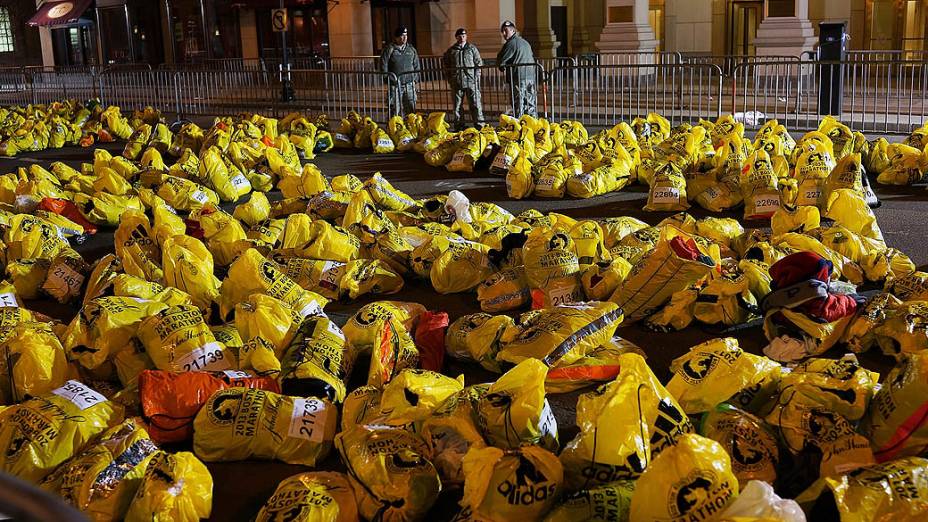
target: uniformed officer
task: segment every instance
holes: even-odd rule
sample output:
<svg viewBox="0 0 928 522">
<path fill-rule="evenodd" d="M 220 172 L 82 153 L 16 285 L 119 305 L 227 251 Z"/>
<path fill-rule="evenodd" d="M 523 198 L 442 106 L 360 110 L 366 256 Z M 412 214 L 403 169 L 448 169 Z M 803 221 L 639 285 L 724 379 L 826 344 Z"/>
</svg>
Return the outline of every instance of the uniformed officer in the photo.
<svg viewBox="0 0 928 522">
<path fill-rule="evenodd" d="M 511 90 L 514 116 L 518 118 L 525 113 L 537 117 L 536 104 L 536 81 L 535 60 L 531 46 L 525 39 L 521 37 L 512 21 L 506 20 L 501 27 L 501 34 L 506 41 L 497 56 L 497 64 L 501 71 L 506 71 Z"/>
<path fill-rule="evenodd" d="M 467 42 L 467 31 L 463 28 L 458 28 L 455 33 L 456 42 L 445 52 L 443 59 L 446 76 L 454 96 L 454 104 L 453 117 L 458 127 L 462 127 L 463 122 L 461 110 L 466 96 L 475 125 L 484 122 L 479 83 L 480 77 L 480 67 L 484 64 L 477 47 Z"/>
<path fill-rule="evenodd" d="M 406 27 L 400 26 L 394 32 L 394 40 L 384 48 L 381 57 L 381 71 L 395 74 L 398 79 L 399 85 L 391 86 L 389 99 L 392 111 L 399 107 L 404 115 L 415 112 L 418 75 L 420 68 L 419 56 L 415 47 L 408 43 L 408 31 Z"/>
</svg>

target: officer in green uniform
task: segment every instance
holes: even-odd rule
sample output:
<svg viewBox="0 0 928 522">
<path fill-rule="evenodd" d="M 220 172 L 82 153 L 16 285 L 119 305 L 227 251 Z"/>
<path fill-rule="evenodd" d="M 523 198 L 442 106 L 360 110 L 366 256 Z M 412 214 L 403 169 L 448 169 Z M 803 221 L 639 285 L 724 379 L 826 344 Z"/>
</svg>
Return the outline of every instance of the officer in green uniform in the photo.
<svg viewBox="0 0 928 522">
<path fill-rule="evenodd" d="M 506 41 L 497 56 L 497 65 L 501 71 L 506 71 L 511 90 L 513 109 L 513 115 L 518 118 L 525 113 L 537 117 L 536 104 L 536 81 L 535 60 L 531 46 L 517 31 L 513 22 L 506 20 L 501 27 L 501 34 Z"/>
<path fill-rule="evenodd" d="M 458 28 L 455 33 L 456 43 L 447 49 L 443 57 L 445 73 L 454 96 L 454 107 L 453 114 L 455 123 L 460 129 L 463 125 L 461 110 L 466 96 L 475 125 L 484 122 L 479 82 L 480 78 L 480 69 L 483 64 L 478 48 L 467 41 L 467 31 L 463 28 Z"/>
<path fill-rule="evenodd" d="M 412 72 L 420 70 L 419 56 L 415 47 L 408 43 L 408 33 L 407 28 L 401 26 L 395 30 L 393 43 L 386 45 L 381 55 L 381 71 L 393 73 L 397 76 L 399 85 L 391 85 L 389 101 L 392 110 L 400 107 L 403 115 L 415 112 L 418 74 Z"/>
</svg>

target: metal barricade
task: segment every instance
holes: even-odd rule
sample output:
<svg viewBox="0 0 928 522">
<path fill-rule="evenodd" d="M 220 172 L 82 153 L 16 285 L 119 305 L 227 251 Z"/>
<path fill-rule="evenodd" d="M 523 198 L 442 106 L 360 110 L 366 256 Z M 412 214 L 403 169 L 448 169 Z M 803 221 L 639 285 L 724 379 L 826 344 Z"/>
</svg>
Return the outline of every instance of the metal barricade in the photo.
<svg viewBox="0 0 928 522">
<path fill-rule="evenodd" d="M 189 118 L 193 116 L 214 116 L 231 114 L 241 112 L 254 112 L 274 115 L 279 113 L 278 106 L 281 92 L 280 83 L 277 76 L 257 70 L 222 71 L 220 70 L 201 70 L 197 71 L 177 71 L 172 74 L 172 80 L 176 95 L 177 118 Z"/>
<path fill-rule="evenodd" d="M 98 96 L 96 80 L 97 74 L 96 67 L 70 66 L 63 67 L 28 67 L 24 69 L 29 77 L 31 84 L 32 103 L 45 104 L 65 99 L 75 99 L 84 101 Z"/>
<path fill-rule="evenodd" d="M 662 114 L 674 124 L 685 122 L 696 122 L 700 118 L 716 118 L 721 114 L 722 72 L 719 66 L 712 64 L 678 64 L 665 64 L 581 65 L 554 69 L 548 76 L 548 88 L 550 92 L 550 116 L 552 120 L 577 120 L 592 126 L 610 126 L 623 119 L 630 119 L 653 111 Z"/>
<path fill-rule="evenodd" d="M 907 133 L 928 119 L 928 61 L 878 60 L 862 61 L 825 62 L 817 61 L 805 61 L 793 63 L 754 62 L 738 65 L 732 77 L 732 97 L 731 112 L 745 120 L 746 127 L 757 127 L 767 120 L 776 118 L 790 129 L 809 130 L 817 128 L 824 114 L 819 105 L 820 94 L 830 95 L 832 86 L 820 84 L 825 68 L 839 68 L 844 84 L 844 88 L 839 119 L 860 132 Z"/>
<path fill-rule="evenodd" d="M 4 68 L 0 69 L 0 105 L 5 106 L 18 105 L 20 106 L 32 103 L 32 98 L 31 87 L 28 76 L 25 72 L 23 68 L 16 67 L 14 68 Z"/>
<path fill-rule="evenodd" d="M 486 66 L 466 68 L 475 74 L 477 89 L 480 93 L 482 109 L 486 120 L 491 121 L 498 119 L 499 115 L 505 113 L 513 114 L 516 110 L 514 103 L 516 95 L 513 78 L 517 84 L 519 77 L 530 78 L 534 75 L 534 90 L 536 111 L 538 115 L 547 117 L 549 104 L 546 83 L 546 70 L 539 64 L 518 64 L 504 67 Z M 416 111 L 427 112 L 441 111 L 450 113 L 454 111 L 455 94 L 448 80 L 459 70 L 455 69 L 436 68 L 417 71 L 396 75 L 401 85 L 414 80 L 418 89 Z M 465 120 L 469 121 L 468 103 L 465 99 L 462 103 L 462 113 Z M 530 86 L 526 95 L 531 98 Z M 395 105 L 398 111 L 400 105 Z"/>
<path fill-rule="evenodd" d="M 662 64 L 672 64 L 683 63 L 683 58 L 681 52 L 667 51 L 606 51 L 608 52 L 592 53 L 578 55 L 575 61 L 576 65 L 587 66 L 610 65 L 639 65 Z"/>
<path fill-rule="evenodd" d="M 779 63 L 783 62 L 788 63 L 797 63 L 801 61 L 800 57 L 785 55 L 747 56 L 733 55 L 716 55 L 690 54 L 683 57 L 684 63 L 703 64 L 713 64 L 719 66 L 725 76 L 730 76 L 736 67 L 741 64 L 746 63 L 764 62 L 767 63 L 772 62 Z"/>
<path fill-rule="evenodd" d="M 375 122 L 385 123 L 396 110 L 391 108 L 391 88 L 397 84 L 397 78 L 395 74 L 375 71 L 355 70 L 294 70 L 290 72 L 295 98 L 292 105 L 283 107 L 288 111 L 297 109 L 328 114 L 331 118 L 336 120 L 352 110 L 356 111 L 365 116 L 370 116 Z"/>
<path fill-rule="evenodd" d="M 174 84 L 175 71 L 165 70 L 139 70 L 135 71 L 113 70 L 102 71 L 98 78 L 99 97 L 104 105 L 118 105 L 125 114 L 150 106 L 166 112 L 177 111 L 177 91 Z"/>
</svg>

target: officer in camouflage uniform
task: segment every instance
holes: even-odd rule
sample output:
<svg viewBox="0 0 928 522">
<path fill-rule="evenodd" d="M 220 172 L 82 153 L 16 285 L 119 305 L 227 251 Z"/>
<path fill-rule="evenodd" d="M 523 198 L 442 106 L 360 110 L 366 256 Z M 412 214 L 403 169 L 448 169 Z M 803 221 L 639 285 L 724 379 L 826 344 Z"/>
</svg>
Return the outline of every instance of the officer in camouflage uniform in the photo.
<svg viewBox="0 0 928 522">
<path fill-rule="evenodd" d="M 416 48 L 408 43 L 408 33 L 407 28 L 401 26 L 395 30 L 393 43 L 386 46 L 381 55 L 381 71 L 396 74 L 400 85 L 392 85 L 389 94 L 389 101 L 392 111 L 399 106 L 403 115 L 415 112 L 418 74 L 407 74 L 420 69 L 419 57 Z"/>
<path fill-rule="evenodd" d="M 476 46 L 467 42 L 467 31 L 463 28 L 458 28 L 455 33 L 456 43 L 447 49 L 443 58 L 446 77 L 454 95 L 454 120 L 458 128 L 463 128 L 463 122 L 461 111 L 465 97 L 467 98 L 470 108 L 471 115 L 476 126 L 484 122 L 479 83 L 480 75 L 479 67 L 484 64 Z"/>
<path fill-rule="evenodd" d="M 531 46 L 517 31 L 513 22 L 506 20 L 501 27 L 501 33 L 505 39 L 505 43 L 497 56 L 497 65 L 501 71 L 506 72 L 512 95 L 513 115 L 517 118 L 525 114 L 537 117 L 536 104 L 536 81 L 535 60 Z M 517 67 L 512 67 L 519 64 L 533 64 Z"/>
</svg>

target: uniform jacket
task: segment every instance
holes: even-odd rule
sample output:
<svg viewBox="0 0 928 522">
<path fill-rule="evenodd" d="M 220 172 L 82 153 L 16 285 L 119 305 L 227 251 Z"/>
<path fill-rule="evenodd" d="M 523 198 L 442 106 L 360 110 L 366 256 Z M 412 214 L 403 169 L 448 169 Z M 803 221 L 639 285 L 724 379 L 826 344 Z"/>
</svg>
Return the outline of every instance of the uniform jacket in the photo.
<svg viewBox="0 0 928 522">
<path fill-rule="evenodd" d="M 418 74 L 401 74 L 413 71 L 418 71 L 420 68 L 419 56 L 415 47 L 408 43 L 404 46 L 400 46 L 390 43 L 384 49 L 380 58 L 382 72 L 391 72 L 397 75 L 401 84 L 405 84 L 418 81 Z"/>
<path fill-rule="evenodd" d="M 473 44 L 466 43 L 462 46 L 455 43 L 444 54 L 443 60 L 447 78 L 454 88 L 473 88 L 477 87 L 479 72 L 476 68 L 482 66 L 483 62 L 478 50 Z"/>
</svg>

